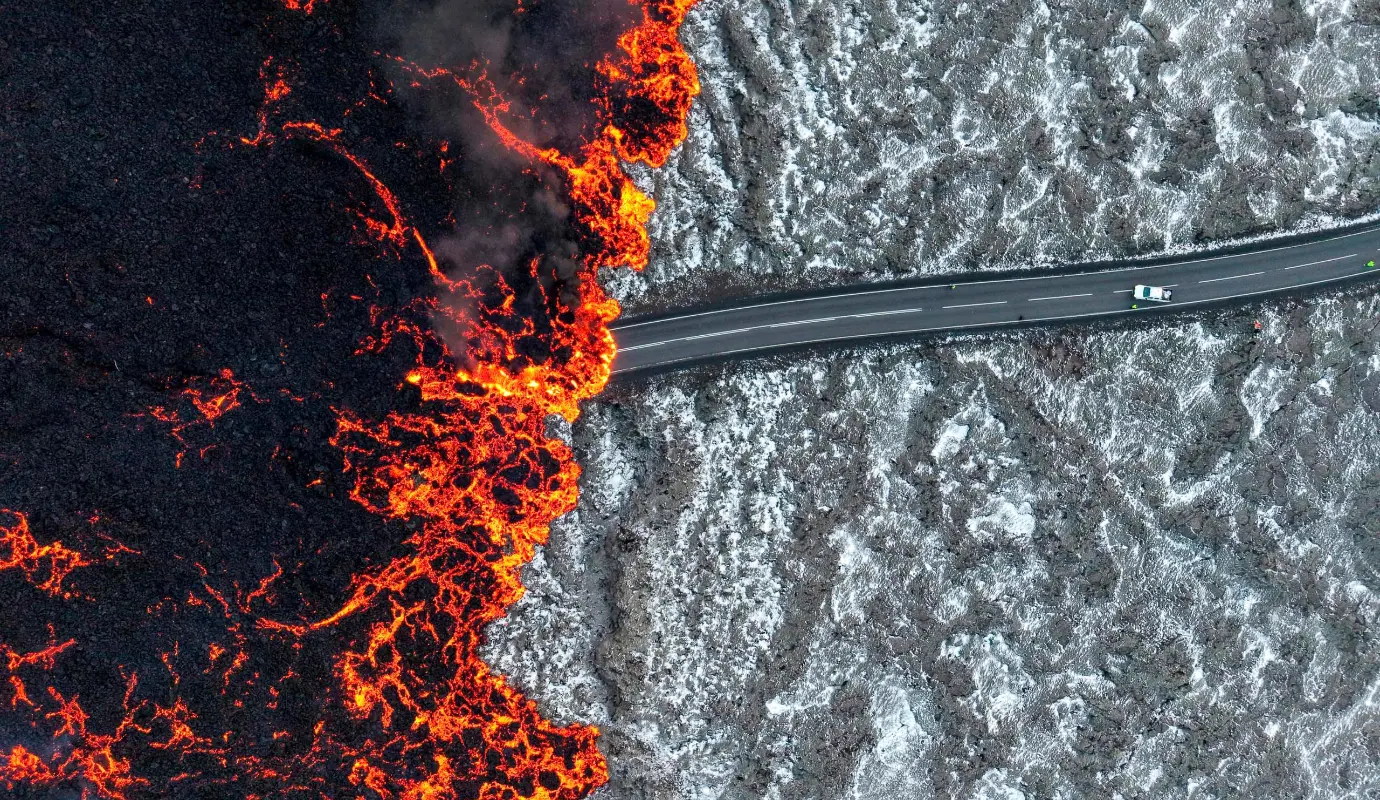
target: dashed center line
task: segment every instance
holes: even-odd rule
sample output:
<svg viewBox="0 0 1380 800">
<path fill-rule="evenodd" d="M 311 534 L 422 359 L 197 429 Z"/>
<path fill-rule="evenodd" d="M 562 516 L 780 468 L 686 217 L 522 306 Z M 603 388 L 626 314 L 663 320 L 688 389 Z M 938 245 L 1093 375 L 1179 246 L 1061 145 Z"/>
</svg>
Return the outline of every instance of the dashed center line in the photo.
<svg viewBox="0 0 1380 800">
<path fill-rule="evenodd" d="M 1028 298 L 1028 301 L 1035 302 L 1033 301 L 1055 300 L 1093 296 L 1092 293 L 1082 293 L 1080 294 L 1073 294 L 1057 296 L 1036 297 Z"/>
<path fill-rule="evenodd" d="M 1246 277 L 1256 276 L 1264 273 L 1264 271 L 1258 271 L 1256 272 L 1243 274 L 1210 279 L 1199 280 L 1199 284 L 1231 280 Z"/>
<path fill-rule="evenodd" d="M 651 342 L 619 348 L 622 351 L 630 351 L 659 346 L 675 342 L 693 341 L 740 334 L 760 330 L 826 323 L 845 319 L 868 318 L 921 312 L 924 308 L 916 307 L 882 311 L 858 313 L 763 324 L 720 331 L 714 331 L 655 342 Z"/>
<path fill-rule="evenodd" d="M 912 313 L 924 310 L 918 306 L 913 308 L 906 308 L 893 310 L 863 313 L 855 314 L 850 316 L 863 318 Z"/>
<path fill-rule="evenodd" d="M 1348 255 L 1336 257 L 1319 261 L 1309 262 L 1304 264 L 1300 264 L 1283 268 L 1289 270 L 1328 263 L 1355 257 L 1359 254 L 1354 253 Z"/>
<path fill-rule="evenodd" d="M 922 311 L 922 307 L 914 307 L 893 310 L 848 314 L 836 316 L 822 317 L 774 323 L 761 326 L 754 326 L 754 328 L 775 328 L 831 322 L 842 319 L 868 318 L 901 314 L 910 314 Z"/>
<path fill-rule="evenodd" d="M 846 320 L 886 317 L 916 317 L 924 311 L 918 306 L 836 314 L 827 316 L 750 324 L 726 330 L 707 331 L 667 340 L 649 342 L 620 348 L 620 352 L 632 351 L 694 341 L 721 341 L 757 331 L 798 329 L 803 331 L 813 329 L 820 332 L 791 338 L 800 340 L 784 344 L 773 334 L 764 342 L 752 347 L 718 351 L 719 355 L 802 343 L 865 338 L 871 336 L 939 330 L 953 330 L 1063 319 L 1069 320 L 1100 316 L 1111 313 L 1132 313 L 1125 310 L 1070 314 L 1059 314 L 1049 310 L 1044 317 L 1033 311 L 1036 316 L 1027 321 L 1023 315 L 1016 320 L 978 321 L 977 317 L 969 324 L 927 327 L 915 327 L 902 331 L 896 329 L 898 323 L 888 322 L 876 332 L 845 334 L 838 324 Z M 1344 261 L 1359 257 L 1357 252 L 1288 266 L 1198 280 L 1197 284 L 1221 282 Z M 816 299 L 830 300 L 835 298 L 822 296 L 767 302 L 751 306 L 717 309 L 689 314 L 685 317 L 696 317 L 771 307 L 785 307 L 797 303 L 807 303 Z M 1129 294 L 1135 291 L 1130 288 L 1125 289 L 1026 297 L 1025 302 L 1041 302 L 1092 297 L 1108 291 L 1113 294 Z M 891 293 L 915 292 L 927 294 L 941 286 L 904 286 L 858 292 L 862 294 L 882 296 Z M 1018 301 L 1014 299 L 1008 300 L 950 304 L 941 307 L 945 310 L 1004 305 Z M 1224 298 L 1208 298 L 1186 301 L 1186 305 L 1264 294 L 1275 290 L 1257 289 L 1238 295 L 1230 295 Z M 1183 264 L 1137 266 L 1108 272 L 1124 272 L 1153 267 L 1162 269 Z M 1350 276 L 1339 276 L 1298 284 L 1297 287 L 1328 283 Z M 993 279 L 991 283 L 1006 283 L 1025 280 L 1043 280 L 1039 276 L 1007 279 Z M 1076 273 L 1048 277 L 1070 279 L 1083 276 Z M 1204 262 L 1217 261 L 1232 256 L 1218 256 L 1199 260 Z M 647 325 L 662 321 L 655 319 L 633 323 L 633 325 Z M 1167 290 L 1180 284 L 1169 283 L 1160 285 Z M 1089 277 L 1100 277 L 1100 273 L 1088 273 Z M 1297 245 L 1272 250 L 1287 250 Z"/>
</svg>

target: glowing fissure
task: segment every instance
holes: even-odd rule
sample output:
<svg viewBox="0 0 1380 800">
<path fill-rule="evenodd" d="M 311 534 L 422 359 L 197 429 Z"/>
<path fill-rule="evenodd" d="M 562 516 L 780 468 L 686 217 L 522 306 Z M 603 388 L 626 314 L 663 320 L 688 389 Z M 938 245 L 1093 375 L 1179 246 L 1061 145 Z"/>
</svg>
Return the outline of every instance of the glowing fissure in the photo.
<svg viewBox="0 0 1380 800">
<path fill-rule="evenodd" d="M 55 596 L 71 597 L 70 592 L 63 587 L 63 582 L 73 571 L 94 563 L 81 553 L 58 542 L 40 545 L 31 532 L 27 515 L 6 509 L 0 509 L 0 571 L 18 570 L 39 590 Z"/>
<path fill-rule="evenodd" d="M 0 756 L 0 787 L 77 785 L 84 796 L 119 799 L 166 796 L 175 785 L 224 791 L 233 786 L 256 787 L 240 797 L 329 797 L 349 785 L 358 798 L 581 798 L 607 781 L 608 771 L 590 725 L 555 726 L 478 656 L 483 629 L 523 595 L 519 572 L 548 537 L 550 522 L 576 507 L 578 469 L 568 445 L 545 432 L 550 414 L 575 421 L 581 402 L 599 393 L 608 380 L 615 347 L 608 325 L 620 311 L 595 280 L 600 267 L 644 267 L 650 246 L 645 226 L 654 204 L 622 171 L 624 160 L 660 166 L 686 134 L 686 115 L 700 85 L 676 35 L 693 0 L 644 4 L 641 23 L 620 37 L 616 51 L 597 65 L 600 129 L 573 154 L 534 146 L 513 133 L 509 105 L 480 69 L 451 70 L 405 65 L 413 81 L 450 81 L 464 92 L 497 138 L 515 153 L 562 175 L 582 256 L 571 296 L 543 283 L 544 311 L 535 316 L 515 312 L 516 294 L 496 268 L 457 278 L 447 274 L 393 192 L 343 140 L 341 130 L 316 121 L 283 119 L 292 84 L 279 64 L 263 64 L 265 99 L 254 135 L 232 140 L 233 146 L 266 147 L 286 139 L 309 139 L 352 164 L 384 214 L 357 209 L 357 234 L 398 256 L 415 245 L 435 279 L 439 294 L 402 309 L 374 308 L 377 327 L 362 353 L 410 342 L 417 362 L 397 379 L 399 390 L 420 393 L 421 403 L 374 420 L 340 408 L 333 439 L 353 480 L 352 498 L 373 513 L 400 520 L 412 531 L 400 556 L 353 577 L 337 608 L 314 619 L 281 619 L 268 611 L 284 568 L 278 565 L 252 591 L 218 592 L 210 575 L 184 599 L 168 598 L 156 608 L 196 608 L 222 619 L 231 637 L 203 654 L 207 672 L 218 676 L 227 703 L 241 704 L 267 686 L 268 710 L 275 710 L 280 687 L 295 675 L 262 675 L 246 666 L 255 639 L 295 649 L 324 638 L 336 644 L 333 686 L 321 688 L 319 717 L 309 731 L 280 731 L 282 750 L 268 749 L 201 724 L 201 716 L 172 694 L 166 702 L 140 697 L 138 674 L 124 671 L 123 717 L 110 728 L 94 730 L 76 695 L 66 696 L 41 678 L 78 645 L 50 627 L 49 645 L 32 653 L 3 649 L 12 708 L 31 708 L 34 727 L 52 736 L 49 750 L 19 746 Z M 59 543 L 39 545 L 22 514 L 0 514 L 0 570 L 21 570 L 37 592 L 68 598 L 67 578 L 95 561 Z M 228 370 L 181 390 L 180 403 L 149 410 L 180 440 L 191 425 L 210 426 L 254 394 Z M 171 779 L 151 780 L 139 772 L 140 759 L 155 750 L 193 766 Z M 418 318 L 447 316 L 463 342 L 446 341 Z M 175 645 L 160 656 L 175 689 L 185 655 Z M 313 0 L 282 0 L 285 8 L 311 14 Z"/>
<path fill-rule="evenodd" d="M 154 406 L 147 410 L 149 416 L 170 426 L 170 434 L 183 448 L 175 455 L 175 464 L 180 468 L 186 454 L 187 442 L 184 434 L 191 428 L 203 425 L 214 429 L 216 421 L 228 412 L 240 407 L 242 393 L 248 393 L 256 402 L 262 402 L 245 383 L 237 379 L 231 369 L 222 369 L 220 373 L 203 381 L 193 380 L 190 385 L 179 392 L 179 398 L 195 412 L 195 416 L 185 420 L 181 409 L 170 406 Z"/>
<path fill-rule="evenodd" d="M 290 11 L 299 11 L 307 15 L 311 15 L 315 9 L 316 0 L 280 0 L 285 8 Z M 325 0 L 321 0 L 324 5 Z"/>
<path fill-rule="evenodd" d="M 172 722 L 179 727 L 172 737 L 180 736 L 188 715 L 180 700 L 168 707 L 132 700 L 138 677 L 127 676 L 124 699 L 125 717 L 112 734 L 100 734 L 87 729 L 88 716 L 75 695 L 67 696 L 49 683 L 45 675 L 56 668 L 61 657 L 78 643 L 73 638 L 60 639 L 50 623 L 47 644 L 40 650 L 22 652 L 0 642 L 0 652 L 10 694 L 8 704 L 12 709 L 26 708 L 50 727 L 55 745 L 47 758 L 21 743 L 0 754 L 0 785 L 11 791 L 18 785 L 48 786 L 76 779 L 83 784 L 83 798 L 93 793 L 100 797 L 122 798 L 147 783 L 132 775 L 130 759 L 117 754 L 114 748 L 133 728 L 150 737 L 149 747 L 166 747 L 174 740 L 158 741 Z M 98 561 L 59 541 L 41 545 L 32 532 L 26 513 L 0 508 L 0 574 L 15 570 L 39 591 L 67 600 L 79 598 L 63 584 L 76 571 L 96 565 Z M 103 554 L 106 561 L 132 551 L 116 543 Z"/>
</svg>

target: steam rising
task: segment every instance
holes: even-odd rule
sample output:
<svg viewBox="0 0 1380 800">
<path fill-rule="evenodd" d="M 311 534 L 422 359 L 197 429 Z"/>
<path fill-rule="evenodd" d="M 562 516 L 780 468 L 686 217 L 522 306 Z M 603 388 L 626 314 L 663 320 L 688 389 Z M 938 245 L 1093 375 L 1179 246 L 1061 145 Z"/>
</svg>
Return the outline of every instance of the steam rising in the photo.
<svg viewBox="0 0 1380 800">
<path fill-rule="evenodd" d="M 457 88 L 415 87 L 400 66 L 392 77 L 404 99 L 418 109 L 436 135 L 450 142 L 455 153 L 453 206 L 454 230 L 434 238 L 435 254 L 445 275 L 495 298 L 503 283 L 516 298 L 512 309 L 538 333 L 546 331 L 552 318 L 579 305 L 579 275 L 584 249 L 572 222 L 563 175 L 545 165 L 535 164 L 505 147 L 475 108 L 475 98 Z M 402 11 L 396 24 L 396 51 L 402 62 L 487 80 L 511 106 L 504 120 L 516 135 L 537 147 L 577 153 L 604 125 L 595 64 L 616 46 L 618 36 L 641 17 L 635 5 L 616 0 L 538 2 L 513 4 L 496 0 L 477 3 L 448 0 L 423 8 Z M 461 327 L 479 311 L 474 298 L 443 291 L 440 304 L 456 319 L 435 321 L 458 358 L 468 359 Z M 544 353 L 528 353 L 539 362 Z"/>
</svg>

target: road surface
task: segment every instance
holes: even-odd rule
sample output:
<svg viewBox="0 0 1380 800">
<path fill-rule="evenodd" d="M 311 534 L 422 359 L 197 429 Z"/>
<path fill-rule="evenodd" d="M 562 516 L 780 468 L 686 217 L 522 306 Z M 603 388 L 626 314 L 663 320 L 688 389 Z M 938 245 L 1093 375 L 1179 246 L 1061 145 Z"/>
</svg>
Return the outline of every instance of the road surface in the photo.
<svg viewBox="0 0 1380 800">
<path fill-rule="evenodd" d="M 1380 278 L 1380 223 L 1297 239 L 1265 241 L 1242 249 L 1091 268 L 947 282 L 865 284 L 804 296 L 775 298 L 618 321 L 612 326 L 618 348 L 613 370 L 615 374 L 663 370 L 699 362 L 817 344 L 1033 324 L 1077 323 L 1129 315 L 1201 308 L 1316 288 L 1371 277 Z M 1172 288 L 1173 303 L 1132 302 L 1131 290 L 1136 283 Z"/>
</svg>

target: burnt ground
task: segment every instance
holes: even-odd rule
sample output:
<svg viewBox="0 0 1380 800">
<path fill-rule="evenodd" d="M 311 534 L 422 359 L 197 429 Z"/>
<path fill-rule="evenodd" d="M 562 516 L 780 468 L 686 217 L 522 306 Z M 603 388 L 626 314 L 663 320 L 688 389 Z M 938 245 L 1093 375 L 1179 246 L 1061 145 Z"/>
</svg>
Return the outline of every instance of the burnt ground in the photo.
<svg viewBox="0 0 1380 800">
<path fill-rule="evenodd" d="M 326 651 L 253 650 L 247 669 L 269 675 L 295 669 L 276 712 L 236 710 L 219 697 L 220 681 L 205 653 L 245 622 L 207 602 L 210 588 L 232 600 L 281 565 L 285 573 L 271 613 L 292 619 L 328 608 L 353 573 L 386 557 L 407 532 L 350 502 L 340 455 L 329 443 L 336 405 L 374 416 L 408 401 L 396 384 L 406 352 L 355 358 L 371 304 L 400 304 L 425 288 L 416 254 L 399 259 L 358 243 L 351 208 L 377 213 L 371 192 L 351 166 L 317 145 L 286 141 L 269 148 L 226 147 L 239 134 L 253 135 L 263 92 L 259 68 L 270 54 L 301 65 L 297 96 L 303 107 L 328 118 L 367 93 L 376 21 L 369 3 L 346 3 L 308 17 L 265 0 L 220 3 L 29 1 L 0 4 L 0 447 L 0 507 L 26 513 L 39 543 L 59 540 L 100 562 L 74 572 L 64 584 L 78 595 L 65 601 L 38 591 L 17 569 L 0 572 L 0 641 L 20 652 L 42 647 L 54 634 L 78 642 L 58 660 L 50 682 L 67 697 L 78 693 L 92 732 L 108 733 L 119 718 L 127 677 L 137 672 L 140 697 L 170 700 L 174 681 L 160 654 L 177 652 L 179 694 L 201 717 L 204 731 L 233 731 L 249 751 L 277 730 L 311 724 L 310 698 L 330 677 Z M 416 128 L 401 106 L 376 103 L 345 121 L 345 136 L 426 222 L 444 217 L 446 188 L 415 166 L 416 156 L 392 143 Z M 148 410 L 160 406 L 197 418 L 179 392 L 207 383 L 226 368 L 247 386 L 240 408 L 184 432 L 185 448 Z M 6 703 L 0 718 L 0 750 L 22 744 L 47 753 L 53 739 Z M 134 766 L 145 775 L 172 774 L 188 766 L 144 753 Z"/>
</svg>

